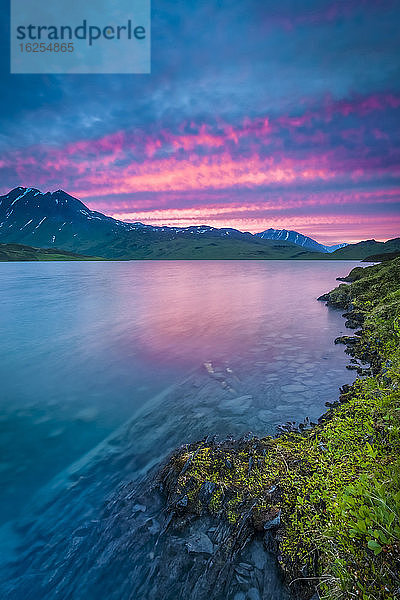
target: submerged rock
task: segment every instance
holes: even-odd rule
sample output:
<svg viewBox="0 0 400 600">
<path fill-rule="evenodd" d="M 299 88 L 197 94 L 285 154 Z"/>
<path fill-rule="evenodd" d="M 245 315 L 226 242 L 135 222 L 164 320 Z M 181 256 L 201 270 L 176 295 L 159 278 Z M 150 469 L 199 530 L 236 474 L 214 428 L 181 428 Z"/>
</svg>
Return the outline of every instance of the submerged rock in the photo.
<svg viewBox="0 0 400 600">
<path fill-rule="evenodd" d="M 210 539 L 207 535 L 203 533 L 198 534 L 193 536 L 189 538 L 189 539 L 186 543 L 186 547 L 189 552 L 198 553 L 213 554 L 214 550 L 213 544 Z"/>
<path fill-rule="evenodd" d="M 335 344 L 339 344 L 352 345 L 356 344 L 359 340 L 355 337 L 351 336 L 344 335 L 337 337 L 334 341 Z"/>
<path fill-rule="evenodd" d="M 303 385 L 298 383 L 294 383 L 296 384 L 291 384 L 282 386 L 282 390 L 286 392 L 301 392 L 306 390 L 306 386 Z"/>
</svg>

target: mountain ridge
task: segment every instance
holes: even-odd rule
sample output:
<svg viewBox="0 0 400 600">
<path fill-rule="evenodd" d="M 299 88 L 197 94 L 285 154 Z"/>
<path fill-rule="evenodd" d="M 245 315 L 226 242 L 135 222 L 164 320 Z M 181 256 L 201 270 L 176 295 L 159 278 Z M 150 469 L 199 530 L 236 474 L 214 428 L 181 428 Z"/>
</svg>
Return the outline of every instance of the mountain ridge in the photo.
<svg viewBox="0 0 400 600">
<path fill-rule="evenodd" d="M 398 250 L 396 243 L 386 249 L 383 242 L 368 241 L 368 245 L 358 249 L 356 245 L 342 245 L 337 249 L 320 244 L 308 236 L 289 230 L 275 230 L 271 228 L 258 234 L 240 231 L 233 228 L 216 228 L 205 225 L 177 227 L 147 225 L 139 222 L 130 223 L 118 220 L 88 208 L 84 203 L 60 189 L 43 193 L 36 188 L 17 187 L 0 197 L 0 243 L 18 243 L 40 248 L 58 248 L 69 252 L 110 259 L 285 259 L 355 258 L 365 258 L 369 255 Z"/>
<path fill-rule="evenodd" d="M 254 235 L 263 239 L 271 239 L 291 242 L 308 249 L 320 252 L 326 252 L 330 253 L 349 244 L 343 243 L 330 246 L 322 244 L 311 238 L 294 230 L 278 229 L 269 228 L 262 232 L 254 234 Z"/>
</svg>

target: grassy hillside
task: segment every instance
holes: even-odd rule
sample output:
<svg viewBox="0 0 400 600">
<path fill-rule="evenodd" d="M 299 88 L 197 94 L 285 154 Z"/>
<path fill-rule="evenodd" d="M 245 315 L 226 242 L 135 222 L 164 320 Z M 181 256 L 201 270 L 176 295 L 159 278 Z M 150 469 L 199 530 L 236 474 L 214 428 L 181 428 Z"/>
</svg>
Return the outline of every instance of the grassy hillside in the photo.
<svg viewBox="0 0 400 600">
<path fill-rule="evenodd" d="M 117 260 L 264 260 L 283 260 L 287 259 L 302 260 L 360 260 L 373 254 L 391 252 L 400 249 L 400 238 L 384 243 L 369 241 L 351 245 L 331 253 L 323 253 L 305 250 L 300 246 L 290 243 L 252 237 L 220 237 L 211 234 L 195 235 L 188 233 L 175 234 L 170 231 L 152 231 L 139 229 L 135 231 L 119 231 L 110 236 L 101 237 L 96 241 L 92 238 L 76 237 L 64 242 L 64 247 L 70 251 Z"/>
<path fill-rule="evenodd" d="M 17 244 L 0 244 L 0 261 L 63 261 L 102 260 L 102 259 L 94 257 L 80 255 L 56 249 L 43 249 Z"/>
<path fill-rule="evenodd" d="M 393 252 L 400 248 L 400 238 L 383 243 L 372 241 L 362 242 L 342 248 L 332 253 L 322 253 L 314 251 L 305 250 L 300 246 L 287 242 L 281 242 L 249 236 L 237 237 L 220 237 L 211 234 L 197 235 L 192 235 L 188 232 L 176 234 L 171 231 L 152 231 L 139 229 L 135 231 L 125 231 L 121 230 L 101 236 L 97 239 L 90 236 L 80 235 L 64 240 L 63 247 L 69 251 L 116 260 L 278 260 L 360 260 L 368 257 L 372 254 Z"/>
<path fill-rule="evenodd" d="M 337 259 L 355 260 L 364 259 L 373 255 L 391 253 L 400 251 L 400 238 L 395 238 L 384 242 L 379 242 L 372 240 L 363 241 L 356 244 L 351 244 L 335 251 L 328 258 Z"/>
<path fill-rule="evenodd" d="M 344 386 L 337 402 L 312 428 L 290 426 L 280 437 L 221 442 L 204 441 L 182 447 L 173 455 L 160 476 L 167 498 L 169 510 L 182 518 L 211 513 L 231 524 L 232 541 L 266 534 L 266 542 L 274 544 L 288 583 L 298 598 L 310 599 L 316 588 L 325 600 L 357 598 L 368 600 L 396 600 L 400 584 L 400 320 L 400 258 L 353 273 L 356 280 L 349 285 L 343 284 L 322 298 L 332 305 L 349 311 L 349 323 L 362 323 L 362 335 L 347 338 L 348 350 L 359 371 L 370 375 L 358 378 L 352 386 Z M 363 367 L 362 361 L 371 360 L 371 369 Z M 212 493 L 204 496 L 205 482 Z M 275 533 L 273 542 L 267 540 L 271 532 Z"/>
<path fill-rule="evenodd" d="M 379 254 L 375 254 L 367 257 L 363 259 L 363 262 L 379 262 L 384 261 L 391 260 L 400 256 L 400 250 L 396 251 Z"/>
<path fill-rule="evenodd" d="M 177 236 L 172 239 L 161 240 L 145 234 L 139 242 L 127 247 L 123 241 L 120 248 L 118 242 L 114 243 L 112 250 L 113 255 L 125 259 L 181 260 L 242 259 L 287 259 L 312 258 L 315 253 L 306 251 L 292 244 L 282 244 L 269 240 L 260 240 L 256 238 L 244 239 L 231 239 L 207 236 Z"/>
<path fill-rule="evenodd" d="M 186 234 L 172 236 L 170 232 L 164 234 L 149 232 L 122 232 L 107 241 L 103 239 L 96 243 L 91 239 L 76 241 L 74 237 L 67 250 L 48 248 L 37 248 L 20 244 L 0 244 L 0 260 L 5 261 L 28 260 L 98 260 L 102 259 L 125 260 L 291 260 L 360 260 L 371 255 L 371 248 L 384 248 L 383 252 L 373 260 L 381 260 L 399 243 L 400 249 L 400 238 L 384 243 L 372 242 L 363 242 L 343 248 L 330 254 L 309 251 L 291 243 L 282 243 L 272 240 L 266 240 L 254 237 L 219 237 L 212 235 L 193 236 Z M 79 249 L 79 253 L 75 251 L 75 245 Z"/>
</svg>

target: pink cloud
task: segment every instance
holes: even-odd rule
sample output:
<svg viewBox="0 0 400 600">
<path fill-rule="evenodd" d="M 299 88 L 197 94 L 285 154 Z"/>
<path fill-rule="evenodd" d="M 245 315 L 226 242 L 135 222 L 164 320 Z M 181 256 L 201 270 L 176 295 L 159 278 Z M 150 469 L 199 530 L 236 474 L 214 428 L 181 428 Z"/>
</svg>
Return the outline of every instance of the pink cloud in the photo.
<svg viewBox="0 0 400 600">
<path fill-rule="evenodd" d="M 96 139 L 81 139 L 59 147 L 40 145 L 10 151 L 1 159 L 0 168 L 12 174 L 16 185 L 27 185 L 49 189 L 62 188 L 83 200 L 87 199 L 90 206 L 122 218 L 150 222 L 193 223 L 202 219 L 206 222 L 224 224 L 256 231 L 265 217 L 289 222 L 288 211 L 309 207 L 311 215 L 313 207 L 372 204 L 376 202 L 391 204 L 400 198 L 392 183 L 400 174 L 400 155 L 393 132 L 365 119 L 376 112 L 397 110 L 400 106 L 400 97 L 392 94 L 376 94 L 342 101 L 325 100 L 322 106 L 310 108 L 300 115 L 261 116 L 251 119 L 247 117 L 234 124 L 217 119 L 214 124 L 183 122 L 173 130 L 162 128 L 154 134 L 135 129 L 114 132 Z M 375 152 L 374 140 L 385 140 L 385 154 Z M 347 192 L 326 192 L 327 187 L 341 189 L 351 186 Z M 362 192 L 371 181 L 378 191 Z M 347 120 L 351 116 L 363 119 L 359 127 L 352 119 Z M 241 193 L 241 203 L 231 200 Z M 311 190 L 316 186 L 325 191 L 317 193 Z"/>
</svg>

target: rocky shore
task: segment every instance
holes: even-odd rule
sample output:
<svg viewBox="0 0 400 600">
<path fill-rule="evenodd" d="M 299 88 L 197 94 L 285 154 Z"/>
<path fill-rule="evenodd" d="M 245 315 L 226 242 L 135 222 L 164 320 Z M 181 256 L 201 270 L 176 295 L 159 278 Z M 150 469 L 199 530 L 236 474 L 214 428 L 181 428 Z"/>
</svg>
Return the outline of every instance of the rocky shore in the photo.
<svg viewBox="0 0 400 600">
<path fill-rule="evenodd" d="M 169 526 L 182 532 L 190 527 L 198 531 L 186 543 L 188 551 L 207 558 L 202 567 L 213 576 L 207 586 L 210 599 L 222 597 L 221 580 L 234 600 L 252 600 L 269 597 L 262 584 L 262 569 L 257 570 L 253 562 L 238 559 L 252 544 L 261 544 L 265 550 L 274 552 L 279 562 L 290 596 L 298 599 L 359 597 L 370 600 L 399 598 L 400 508 L 399 478 L 400 422 L 399 366 L 400 258 L 377 265 L 354 269 L 345 279 L 349 284 L 343 284 L 318 299 L 345 311 L 346 326 L 356 330 L 354 336 L 343 336 L 334 342 L 346 344 L 346 351 L 351 357 L 351 365 L 360 375 L 353 385 L 342 386 L 339 398 L 319 420 L 318 424 L 288 422 L 278 437 L 230 439 L 220 442 L 208 439 L 183 446 L 173 453 L 158 476 L 157 482 L 166 499 Z M 252 577 L 255 581 L 250 594 L 248 582 Z"/>
</svg>

